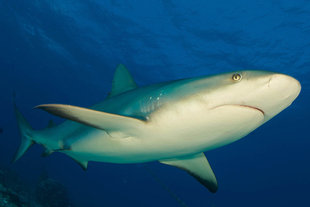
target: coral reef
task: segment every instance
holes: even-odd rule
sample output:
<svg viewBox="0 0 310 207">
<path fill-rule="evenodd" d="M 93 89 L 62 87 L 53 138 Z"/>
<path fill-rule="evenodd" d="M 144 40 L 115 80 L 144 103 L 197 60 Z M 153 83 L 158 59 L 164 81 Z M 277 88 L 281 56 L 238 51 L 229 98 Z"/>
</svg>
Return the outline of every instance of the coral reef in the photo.
<svg viewBox="0 0 310 207">
<path fill-rule="evenodd" d="M 60 183 L 52 179 L 48 178 L 40 181 L 37 186 L 35 196 L 36 194 L 36 199 L 39 204 L 43 207 L 67 207 L 71 206 L 69 203 L 69 201 L 65 187 Z"/>
<path fill-rule="evenodd" d="M 18 178 L 16 174 L 8 170 L 0 170 L 0 207 L 26 207 L 29 202 L 28 197 L 29 199 L 28 194 L 24 188 L 23 190 L 22 183 Z"/>
<path fill-rule="evenodd" d="M 9 188 L 4 187 L 0 182 L 0 207 L 20 207 L 27 206 L 27 199 L 20 194 L 16 192 Z"/>
<path fill-rule="evenodd" d="M 42 176 L 39 181 L 35 187 L 32 191 L 26 184 L 22 182 L 14 172 L 7 170 L 0 170 L 0 207 L 73 207 L 70 203 L 66 189 L 62 184 L 50 178 L 46 175 Z"/>
</svg>

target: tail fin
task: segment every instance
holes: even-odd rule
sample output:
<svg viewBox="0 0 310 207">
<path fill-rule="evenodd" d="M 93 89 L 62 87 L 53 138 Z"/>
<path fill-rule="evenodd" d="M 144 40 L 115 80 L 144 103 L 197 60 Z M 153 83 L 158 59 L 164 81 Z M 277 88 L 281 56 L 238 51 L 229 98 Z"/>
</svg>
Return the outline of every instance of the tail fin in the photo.
<svg viewBox="0 0 310 207">
<path fill-rule="evenodd" d="M 14 107 L 15 113 L 19 128 L 21 136 L 21 143 L 17 151 L 13 160 L 11 161 L 14 162 L 18 160 L 18 159 L 22 157 L 25 152 L 34 144 L 34 141 L 32 139 L 33 130 L 29 124 L 21 113 L 18 109 L 15 103 L 14 102 Z"/>
</svg>

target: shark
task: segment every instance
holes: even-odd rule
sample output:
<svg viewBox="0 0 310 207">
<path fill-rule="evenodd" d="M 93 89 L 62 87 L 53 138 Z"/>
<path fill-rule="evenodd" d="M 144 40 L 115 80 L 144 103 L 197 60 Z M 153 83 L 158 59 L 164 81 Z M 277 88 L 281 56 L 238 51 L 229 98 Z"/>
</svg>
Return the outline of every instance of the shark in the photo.
<svg viewBox="0 0 310 207">
<path fill-rule="evenodd" d="M 21 143 L 12 161 L 16 161 L 35 143 L 45 146 L 44 157 L 58 151 L 74 159 L 82 168 L 87 169 L 89 161 L 115 163 L 141 163 L 157 161 L 165 165 L 173 166 L 183 170 L 195 178 L 213 194 L 218 190 L 218 182 L 206 156 L 205 152 L 234 142 L 244 137 L 291 105 L 301 91 L 301 86 L 298 80 L 288 75 L 267 71 L 249 70 L 237 71 L 214 75 L 182 79 L 159 83 L 142 87 L 138 87 L 132 76 L 124 65 L 119 65 L 115 72 L 110 92 L 104 101 L 89 108 L 63 104 L 44 104 L 34 107 L 67 120 L 58 125 L 50 123 L 48 127 L 40 130 L 34 130 L 14 103 L 15 112 L 21 136 Z"/>
</svg>

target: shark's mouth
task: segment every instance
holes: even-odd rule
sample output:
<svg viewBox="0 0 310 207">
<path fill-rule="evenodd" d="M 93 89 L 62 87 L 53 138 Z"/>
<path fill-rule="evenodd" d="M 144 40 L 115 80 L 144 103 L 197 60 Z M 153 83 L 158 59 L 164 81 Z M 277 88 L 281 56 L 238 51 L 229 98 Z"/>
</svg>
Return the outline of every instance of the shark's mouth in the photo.
<svg viewBox="0 0 310 207">
<path fill-rule="evenodd" d="M 264 116 L 265 114 L 265 112 L 261 109 L 253 106 L 245 105 L 236 105 L 238 106 L 250 108 L 260 111 Z"/>
<path fill-rule="evenodd" d="M 260 112 L 260 114 L 261 112 L 263 116 L 265 116 L 265 112 L 261 109 L 254 106 L 247 105 L 237 104 L 223 104 L 225 105 L 220 105 L 213 108 L 217 108 L 223 106 L 230 106 L 228 105 L 233 106 L 237 106 L 244 107 L 256 110 Z"/>
</svg>

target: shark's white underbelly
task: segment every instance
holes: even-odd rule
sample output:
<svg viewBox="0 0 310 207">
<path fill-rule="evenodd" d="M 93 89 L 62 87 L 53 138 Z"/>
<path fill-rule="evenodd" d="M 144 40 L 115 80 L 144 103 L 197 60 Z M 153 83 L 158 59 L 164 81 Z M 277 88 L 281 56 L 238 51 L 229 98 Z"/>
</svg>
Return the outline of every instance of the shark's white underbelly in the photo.
<svg viewBox="0 0 310 207">
<path fill-rule="evenodd" d="M 118 163 L 128 163 L 145 162 L 177 157 L 201 152 L 216 148 L 233 142 L 245 136 L 258 127 L 263 123 L 264 117 L 263 113 L 255 109 L 242 106 L 232 105 L 225 105 L 210 109 L 206 108 L 204 113 L 197 106 L 188 108 L 182 111 L 182 107 L 157 113 L 149 122 L 143 130 L 139 132 L 138 137 L 112 137 L 101 130 L 95 130 L 83 139 L 79 139 L 71 144 L 71 151 L 66 154 L 73 156 L 77 159 L 87 161 L 94 161 Z"/>
</svg>

